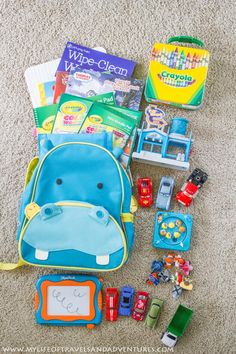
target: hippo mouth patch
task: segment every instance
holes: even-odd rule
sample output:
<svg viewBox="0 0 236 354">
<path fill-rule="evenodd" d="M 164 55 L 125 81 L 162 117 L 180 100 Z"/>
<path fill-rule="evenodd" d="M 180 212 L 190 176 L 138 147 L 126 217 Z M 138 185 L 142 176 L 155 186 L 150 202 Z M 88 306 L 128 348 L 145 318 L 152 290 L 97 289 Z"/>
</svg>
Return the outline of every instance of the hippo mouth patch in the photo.
<svg viewBox="0 0 236 354">
<path fill-rule="evenodd" d="M 116 269 L 124 263 L 127 256 L 127 245 L 125 236 L 121 227 L 118 223 L 108 212 L 105 208 L 82 202 L 59 202 L 44 205 L 31 217 L 23 230 L 20 238 L 21 242 L 34 251 L 33 260 L 37 265 L 43 265 L 45 264 L 59 266 L 63 266 L 63 260 L 61 256 L 63 251 L 70 252 L 77 252 L 86 255 L 90 263 L 92 258 L 93 268 L 111 267 L 114 268 L 114 255 L 119 253 Z M 79 254 L 75 265 L 75 260 L 71 261 L 71 267 L 80 268 L 80 257 Z M 24 255 L 23 259 L 27 261 L 27 255 L 24 250 Z M 31 250 L 30 260 L 32 263 L 32 252 Z"/>
</svg>

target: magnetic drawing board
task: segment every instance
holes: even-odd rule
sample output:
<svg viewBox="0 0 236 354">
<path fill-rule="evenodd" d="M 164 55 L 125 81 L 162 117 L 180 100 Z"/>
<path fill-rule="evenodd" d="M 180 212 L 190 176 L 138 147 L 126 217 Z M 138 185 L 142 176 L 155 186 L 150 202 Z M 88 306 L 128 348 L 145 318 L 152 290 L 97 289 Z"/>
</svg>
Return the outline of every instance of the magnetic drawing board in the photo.
<svg viewBox="0 0 236 354">
<path fill-rule="evenodd" d="M 39 324 L 64 325 L 82 325 L 91 328 L 100 323 L 102 318 L 102 294 L 101 290 L 102 286 L 101 280 L 93 276 L 70 274 L 63 275 L 57 274 L 51 274 L 40 277 L 36 284 L 35 304 L 36 316 L 36 322 Z"/>
<path fill-rule="evenodd" d="M 71 315 L 78 316 L 88 316 L 90 312 L 90 288 L 87 286 L 49 286 L 47 289 L 47 313 L 52 316 L 55 315 L 59 316 L 60 315 L 67 316 L 65 315 L 73 316 Z"/>
</svg>

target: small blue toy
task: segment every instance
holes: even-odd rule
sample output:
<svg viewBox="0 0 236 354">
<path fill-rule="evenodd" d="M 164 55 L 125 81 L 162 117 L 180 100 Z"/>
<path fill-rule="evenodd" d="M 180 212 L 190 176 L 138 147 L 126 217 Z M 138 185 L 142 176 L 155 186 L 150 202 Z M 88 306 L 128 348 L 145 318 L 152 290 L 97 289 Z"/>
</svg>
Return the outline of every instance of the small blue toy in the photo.
<svg viewBox="0 0 236 354">
<path fill-rule="evenodd" d="M 133 300 L 134 290 L 132 287 L 128 286 L 123 286 L 122 289 L 120 297 L 119 311 L 119 315 L 124 316 L 129 316 L 131 315 L 132 305 Z"/>
<path fill-rule="evenodd" d="M 168 176 L 163 176 L 161 180 L 157 196 L 156 203 L 156 208 L 167 210 L 169 210 L 170 204 L 174 186 L 174 180 L 172 177 Z"/>
<path fill-rule="evenodd" d="M 154 165 L 159 165 L 163 167 L 172 168 L 180 170 L 189 170 L 189 158 L 191 150 L 192 140 L 192 133 L 191 131 L 188 138 L 186 135 L 189 122 L 186 118 L 177 117 L 173 118 L 169 127 L 164 131 L 166 126 L 162 129 L 158 126 L 150 127 L 146 116 L 146 124 L 147 128 L 145 130 L 145 123 L 144 121 L 142 127 L 139 133 L 139 139 L 137 149 L 138 150 L 132 154 L 133 160 Z"/>
<path fill-rule="evenodd" d="M 154 272 L 156 272 L 157 273 L 162 271 L 163 267 L 163 265 L 164 265 L 162 261 L 158 260 L 154 260 L 152 263 L 151 267 L 151 271 Z"/>
<path fill-rule="evenodd" d="M 146 282 L 149 285 L 153 285 L 157 286 L 159 283 L 160 282 L 159 273 L 162 272 L 163 267 L 164 265 L 163 261 L 159 260 L 154 260 L 151 265 L 151 273 L 150 273 Z"/>
<path fill-rule="evenodd" d="M 158 212 L 156 213 L 153 240 L 153 247 L 158 248 L 171 250 L 186 251 L 190 250 L 190 245 L 192 229 L 192 215 L 188 214 L 178 214 L 174 212 Z"/>
</svg>

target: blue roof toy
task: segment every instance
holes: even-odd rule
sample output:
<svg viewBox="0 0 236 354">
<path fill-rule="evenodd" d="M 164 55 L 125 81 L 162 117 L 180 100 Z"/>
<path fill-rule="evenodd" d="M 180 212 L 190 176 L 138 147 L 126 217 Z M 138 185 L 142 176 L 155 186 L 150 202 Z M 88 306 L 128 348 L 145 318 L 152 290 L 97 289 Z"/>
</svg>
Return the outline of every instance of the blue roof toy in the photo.
<svg viewBox="0 0 236 354">
<path fill-rule="evenodd" d="M 139 131 L 139 138 L 136 153 L 135 151 L 132 155 L 133 160 L 144 163 L 147 163 L 164 167 L 177 169 L 178 170 L 189 170 L 189 157 L 191 152 L 192 140 L 192 132 L 187 136 L 187 131 L 189 122 L 186 118 L 178 117 L 173 118 L 170 125 L 166 131 L 166 124 L 161 129 L 158 124 L 153 124 L 152 128 L 148 123 L 148 119 L 146 116 L 146 122 L 143 122 L 142 128 Z"/>
<path fill-rule="evenodd" d="M 132 287 L 128 286 L 123 286 L 122 289 L 120 297 L 119 311 L 119 315 L 124 316 L 129 316 L 131 315 L 132 305 L 133 300 L 134 290 Z"/>
<path fill-rule="evenodd" d="M 173 192 L 174 184 L 174 180 L 172 177 L 168 176 L 163 176 L 161 180 L 157 196 L 156 203 L 156 208 L 167 210 L 169 210 L 171 198 Z"/>
</svg>

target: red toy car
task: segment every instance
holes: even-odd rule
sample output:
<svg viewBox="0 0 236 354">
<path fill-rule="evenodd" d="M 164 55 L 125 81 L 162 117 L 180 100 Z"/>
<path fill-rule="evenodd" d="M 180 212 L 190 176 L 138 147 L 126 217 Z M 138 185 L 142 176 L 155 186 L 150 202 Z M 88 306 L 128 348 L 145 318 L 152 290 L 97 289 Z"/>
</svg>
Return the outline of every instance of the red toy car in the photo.
<svg viewBox="0 0 236 354">
<path fill-rule="evenodd" d="M 139 178 L 138 181 L 138 202 L 140 206 L 144 207 L 148 207 L 152 205 L 153 203 L 152 186 L 152 182 L 150 178 Z"/>
<path fill-rule="evenodd" d="M 138 291 L 136 295 L 134 307 L 132 313 L 132 318 L 137 321 L 141 321 L 144 319 L 147 306 L 148 298 L 149 294 L 146 292 L 142 291 Z"/>
<path fill-rule="evenodd" d="M 115 288 L 107 288 L 106 291 L 106 319 L 109 321 L 116 321 L 118 316 L 118 299 L 119 295 L 118 294 L 118 290 Z"/>
<path fill-rule="evenodd" d="M 189 207 L 192 202 L 193 199 L 197 194 L 199 190 L 207 180 L 208 179 L 208 175 L 200 169 L 196 168 L 188 178 L 186 183 L 183 186 L 176 196 L 176 200 L 187 207 Z"/>
</svg>

